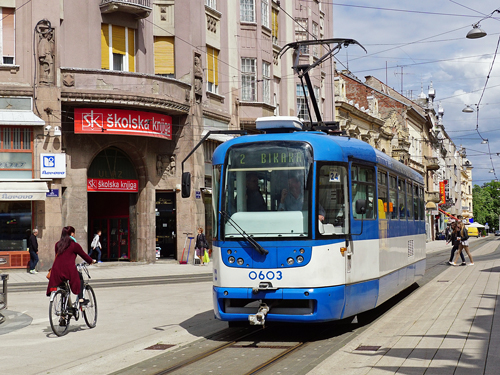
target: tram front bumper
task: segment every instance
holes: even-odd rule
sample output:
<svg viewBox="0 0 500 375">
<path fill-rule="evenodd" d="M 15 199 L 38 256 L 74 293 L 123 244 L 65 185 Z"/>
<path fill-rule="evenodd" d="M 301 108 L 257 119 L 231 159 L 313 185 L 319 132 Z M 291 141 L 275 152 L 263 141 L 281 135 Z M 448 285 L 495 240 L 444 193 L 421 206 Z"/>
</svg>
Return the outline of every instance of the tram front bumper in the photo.
<svg viewBox="0 0 500 375">
<path fill-rule="evenodd" d="M 265 320 L 269 322 L 317 322 L 341 319 L 344 310 L 345 292 L 345 286 L 314 288 L 290 288 L 265 291 L 261 290 L 256 293 L 250 288 L 231 288 L 213 287 L 213 294 L 214 310 L 216 318 L 225 321 L 247 321 L 250 314 L 255 314 L 261 303 L 266 303 L 270 308 Z"/>
</svg>

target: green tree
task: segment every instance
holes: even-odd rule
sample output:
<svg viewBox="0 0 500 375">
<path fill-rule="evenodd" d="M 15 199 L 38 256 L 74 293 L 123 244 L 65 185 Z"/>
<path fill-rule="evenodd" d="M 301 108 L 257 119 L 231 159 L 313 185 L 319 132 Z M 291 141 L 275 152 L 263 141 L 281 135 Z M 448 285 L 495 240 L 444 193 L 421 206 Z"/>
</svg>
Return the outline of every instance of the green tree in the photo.
<svg viewBox="0 0 500 375">
<path fill-rule="evenodd" d="M 490 227 L 494 227 L 499 229 L 500 201 L 500 182 L 491 181 L 491 182 L 486 183 L 482 186 L 474 185 L 473 190 L 473 203 L 474 221 L 483 224 L 488 223 Z"/>
</svg>

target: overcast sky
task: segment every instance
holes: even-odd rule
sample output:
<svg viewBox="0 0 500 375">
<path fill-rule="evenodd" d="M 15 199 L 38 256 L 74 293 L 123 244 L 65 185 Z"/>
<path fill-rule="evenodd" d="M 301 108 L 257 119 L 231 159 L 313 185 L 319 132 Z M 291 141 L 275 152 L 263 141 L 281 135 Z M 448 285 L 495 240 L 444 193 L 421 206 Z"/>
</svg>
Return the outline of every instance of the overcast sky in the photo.
<svg viewBox="0 0 500 375">
<path fill-rule="evenodd" d="M 463 0 L 422 0 L 418 1 L 402 0 L 381 0 L 377 1 L 361 0 L 339 0 L 338 2 L 322 1 L 333 5 L 334 37 L 355 39 L 367 49 L 367 55 L 357 46 L 350 46 L 337 54 L 337 69 L 347 68 L 363 82 L 366 75 L 373 75 L 399 92 L 403 85 L 403 92 L 408 96 L 410 91 L 416 98 L 420 93 L 422 84 L 426 95 L 431 81 L 436 91 L 435 109 L 440 101 L 445 112 L 443 122 L 446 131 L 457 147 L 465 147 L 468 158 L 473 165 L 473 183 L 479 185 L 500 177 L 500 56 L 493 62 L 500 35 L 500 13 L 493 12 L 500 7 L 500 1 L 484 0 L 479 1 Z M 480 39 L 466 39 L 466 35 L 473 25 L 486 17 L 479 25 L 489 35 Z M 474 113 L 462 113 L 466 103 L 472 106 Z M 486 86 L 487 77 L 493 63 L 493 67 Z M 480 143 L 484 139 L 489 139 L 487 144 Z M 479 116 L 475 113 L 479 102 Z"/>
</svg>

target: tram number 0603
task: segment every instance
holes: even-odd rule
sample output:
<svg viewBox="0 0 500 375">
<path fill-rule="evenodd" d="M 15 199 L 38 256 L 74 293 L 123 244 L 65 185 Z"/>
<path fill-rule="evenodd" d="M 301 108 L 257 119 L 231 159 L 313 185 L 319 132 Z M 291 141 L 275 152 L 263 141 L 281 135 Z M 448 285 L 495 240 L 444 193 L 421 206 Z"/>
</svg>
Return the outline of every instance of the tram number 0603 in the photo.
<svg viewBox="0 0 500 375">
<path fill-rule="evenodd" d="M 281 280 L 282 278 L 282 271 L 272 272 L 274 271 L 269 271 L 265 272 L 261 271 L 257 273 L 256 271 L 252 271 L 249 273 L 249 277 L 252 281 L 257 279 L 262 280 L 274 280 L 272 279 Z"/>
</svg>

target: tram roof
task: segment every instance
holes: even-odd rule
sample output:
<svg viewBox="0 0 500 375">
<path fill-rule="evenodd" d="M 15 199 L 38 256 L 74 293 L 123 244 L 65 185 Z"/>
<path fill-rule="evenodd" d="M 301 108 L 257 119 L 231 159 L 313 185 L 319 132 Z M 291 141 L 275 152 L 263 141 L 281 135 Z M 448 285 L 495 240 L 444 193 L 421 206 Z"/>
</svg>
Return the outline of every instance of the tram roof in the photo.
<svg viewBox="0 0 500 375">
<path fill-rule="evenodd" d="M 231 146 L 245 144 L 245 143 L 262 142 L 283 141 L 308 142 L 313 148 L 313 157 L 315 161 L 334 161 L 347 162 L 353 159 L 375 163 L 402 174 L 417 181 L 423 182 L 423 178 L 419 173 L 395 160 L 395 159 L 376 149 L 367 143 L 354 138 L 342 136 L 334 136 L 328 135 L 322 132 L 312 131 L 300 131 L 289 133 L 278 133 L 251 135 L 241 136 L 225 142 L 218 146 L 214 153 L 212 158 L 213 164 L 223 164 L 226 153 Z"/>
</svg>

